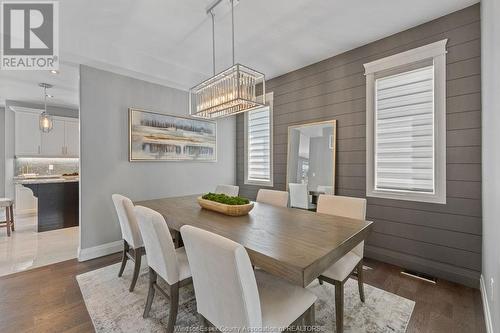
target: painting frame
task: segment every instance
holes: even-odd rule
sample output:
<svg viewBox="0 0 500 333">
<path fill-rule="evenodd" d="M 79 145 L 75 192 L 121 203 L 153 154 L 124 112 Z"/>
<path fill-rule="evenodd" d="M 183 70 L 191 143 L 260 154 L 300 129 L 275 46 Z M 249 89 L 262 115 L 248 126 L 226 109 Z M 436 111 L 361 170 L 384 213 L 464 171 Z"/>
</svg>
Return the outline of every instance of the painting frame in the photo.
<svg viewBox="0 0 500 333">
<path fill-rule="evenodd" d="M 129 162 L 195 162 L 212 163 L 217 162 L 218 151 L 217 146 L 218 141 L 217 136 L 217 122 L 213 121 L 205 120 L 192 117 L 158 112 L 147 110 L 137 107 L 128 107 L 128 158 Z M 174 158 L 170 157 L 164 158 L 148 158 L 133 156 L 138 154 L 133 151 L 133 113 L 136 112 L 143 114 L 147 114 L 151 116 L 170 118 L 177 120 L 191 121 L 195 123 L 205 123 L 213 126 L 214 140 L 213 147 L 214 145 L 214 151 L 213 158 L 208 159 L 182 158 Z"/>
</svg>

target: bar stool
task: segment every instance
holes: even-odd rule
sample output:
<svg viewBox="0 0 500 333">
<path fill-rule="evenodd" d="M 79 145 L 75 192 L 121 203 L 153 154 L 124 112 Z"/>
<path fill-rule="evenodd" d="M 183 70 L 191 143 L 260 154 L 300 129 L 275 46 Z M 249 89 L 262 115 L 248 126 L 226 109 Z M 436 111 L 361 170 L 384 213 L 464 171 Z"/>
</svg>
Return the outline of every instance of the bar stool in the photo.
<svg viewBox="0 0 500 333">
<path fill-rule="evenodd" d="M 7 229 L 7 236 L 11 236 L 11 230 L 15 232 L 14 222 L 14 218 L 13 207 L 14 201 L 8 198 L 0 198 L 0 209 L 5 207 L 6 216 L 6 220 L 4 221 L 0 221 L 0 227 L 6 227 Z"/>
</svg>

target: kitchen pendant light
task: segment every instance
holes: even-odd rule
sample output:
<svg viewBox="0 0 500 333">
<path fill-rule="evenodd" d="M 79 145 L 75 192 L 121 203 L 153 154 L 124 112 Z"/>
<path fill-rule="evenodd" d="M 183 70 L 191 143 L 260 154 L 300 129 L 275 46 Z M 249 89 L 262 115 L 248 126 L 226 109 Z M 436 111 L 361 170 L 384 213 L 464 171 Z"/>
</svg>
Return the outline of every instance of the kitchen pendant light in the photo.
<svg viewBox="0 0 500 333">
<path fill-rule="evenodd" d="M 239 64 L 235 64 L 234 49 L 234 0 L 229 0 L 231 4 L 232 40 L 232 59 L 233 65 L 229 68 L 216 75 L 215 72 L 215 23 L 214 8 L 223 0 L 217 0 L 208 8 L 207 13 L 211 15 L 212 21 L 213 65 L 213 70 L 214 76 L 204 81 L 189 90 L 189 96 L 190 114 L 193 116 L 208 119 L 212 119 L 229 116 L 261 107 L 265 105 L 265 76 L 261 73 L 243 65 Z"/>
<path fill-rule="evenodd" d="M 46 83 L 41 83 L 38 85 L 44 89 L 44 111 L 40 114 L 39 121 L 39 126 L 40 130 L 44 133 L 47 133 L 51 131 L 53 127 L 53 121 L 52 116 L 48 114 L 47 109 L 47 99 L 48 95 L 46 90 L 49 88 L 54 87 L 50 84 Z"/>
</svg>

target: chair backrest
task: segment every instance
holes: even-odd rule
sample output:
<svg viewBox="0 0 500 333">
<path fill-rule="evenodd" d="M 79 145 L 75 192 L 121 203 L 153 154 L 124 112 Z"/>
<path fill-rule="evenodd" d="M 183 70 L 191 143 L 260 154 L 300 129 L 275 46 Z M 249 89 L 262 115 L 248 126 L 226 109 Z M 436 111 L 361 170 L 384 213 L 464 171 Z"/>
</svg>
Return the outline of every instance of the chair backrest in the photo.
<svg viewBox="0 0 500 333">
<path fill-rule="evenodd" d="M 113 194 L 112 198 L 118 217 L 121 229 L 122 234 L 122 238 L 131 246 L 135 249 L 143 246 L 142 238 L 137 224 L 137 220 L 133 211 L 134 206 L 131 200 L 128 198 L 119 194 Z"/>
<path fill-rule="evenodd" d="M 263 189 L 259 189 L 256 200 L 258 202 L 269 204 L 271 205 L 283 207 L 287 207 L 288 203 L 288 192 L 282 191 Z"/>
<path fill-rule="evenodd" d="M 290 203 L 290 207 L 302 208 L 303 209 L 308 209 L 309 205 L 309 197 L 307 188 L 307 184 L 306 184 L 289 183 Z"/>
<path fill-rule="evenodd" d="M 151 209 L 141 206 L 137 206 L 133 209 L 137 217 L 139 227 L 144 243 L 148 265 L 167 282 L 172 285 L 179 281 L 179 273 L 177 257 L 175 247 L 169 229 L 165 220 L 161 214 Z"/>
<path fill-rule="evenodd" d="M 184 242 L 193 280 L 198 312 L 219 329 L 231 327 L 262 327 L 262 319 L 259 296 L 255 277 L 248 254 L 243 246 L 231 240 L 201 229 L 186 225 L 181 228 L 181 234 Z"/>
<path fill-rule="evenodd" d="M 326 195 L 320 195 L 317 204 L 317 213 L 320 213 L 345 217 L 360 220 L 365 220 L 366 216 L 366 199 L 342 196 Z M 362 257 L 363 255 L 364 242 L 362 242 L 353 249 L 354 252 Z"/>
<path fill-rule="evenodd" d="M 323 192 L 324 194 L 333 195 L 334 195 L 333 186 L 318 185 L 317 187 L 317 191 L 319 192 Z"/>
<path fill-rule="evenodd" d="M 221 194 L 225 194 L 229 196 L 238 196 L 239 190 L 239 186 L 231 185 L 226 185 L 220 184 L 222 185 L 217 185 L 215 192 L 216 193 Z"/>
</svg>

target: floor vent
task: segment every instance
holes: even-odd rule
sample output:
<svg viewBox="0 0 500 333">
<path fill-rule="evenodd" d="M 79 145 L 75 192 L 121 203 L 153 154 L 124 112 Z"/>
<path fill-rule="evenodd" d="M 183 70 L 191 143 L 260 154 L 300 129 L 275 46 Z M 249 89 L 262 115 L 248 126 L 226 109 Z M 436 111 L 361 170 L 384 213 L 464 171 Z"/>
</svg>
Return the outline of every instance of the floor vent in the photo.
<svg viewBox="0 0 500 333">
<path fill-rule="evenodd" d="M 401 271 L 401 274 L 417 279 L 425 281 L 429 283 L 436 284 L 437 280 L 435 277 L 422 273 L 414 271 L 408 270 L 405 270 Z"/>
</svg>

